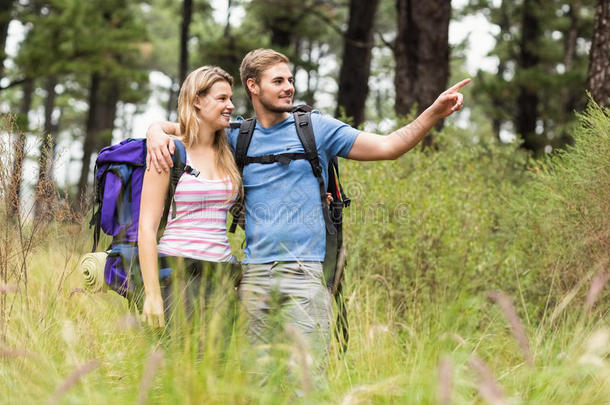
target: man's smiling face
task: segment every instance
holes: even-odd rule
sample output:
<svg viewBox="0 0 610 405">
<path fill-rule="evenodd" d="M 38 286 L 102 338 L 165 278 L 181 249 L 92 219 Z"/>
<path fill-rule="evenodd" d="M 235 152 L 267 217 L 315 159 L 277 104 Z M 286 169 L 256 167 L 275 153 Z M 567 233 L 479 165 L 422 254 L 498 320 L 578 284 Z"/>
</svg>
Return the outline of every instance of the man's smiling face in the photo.
<svg viewBox="0 0 610 405">
<path fill-rule="evenodd" d="M 267 110 L 277 113 L 290 112 L 292 107 L 294 92 L 294 79 L 289 67 L 286 63 L 278 63 L 270 67 L 263 72 L 257 85 L 258 89 L 258 94 L 252 94 L 257 96 L 262 106 Z"/>
</svg>

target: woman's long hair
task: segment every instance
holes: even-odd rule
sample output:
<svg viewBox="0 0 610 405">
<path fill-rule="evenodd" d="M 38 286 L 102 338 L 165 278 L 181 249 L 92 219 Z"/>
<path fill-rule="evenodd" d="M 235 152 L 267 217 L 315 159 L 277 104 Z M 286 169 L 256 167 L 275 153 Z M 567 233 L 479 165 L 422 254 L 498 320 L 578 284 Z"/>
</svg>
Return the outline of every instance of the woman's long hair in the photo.
<svg viewBox="0 0 610 405">
<path fill-rule="evenodd" d="M 233 77 L 222 69 L 215 66 L 202 66 L 189 74 L 183 82 L 178 99 L 178 113 L 181 137 L 180 137 L 184 144 L 189 147 L 196 143 L 199 131 L 199 120 L 195 106 L 194 108 L 195 98 L 199 95 L 205 95 L 216 82 L 223 81 L 228 82 L 232 87 L 233 83 Z M 233 154 L 228 142 L 224 129 L 215 132 L 213 146 L 217 153 L 216 166 L 223 176 L 228 176 L 232 183 L 233 187 L 232 198 L 243 191 L 240 175 L 235 162 Z"/>
</svg>

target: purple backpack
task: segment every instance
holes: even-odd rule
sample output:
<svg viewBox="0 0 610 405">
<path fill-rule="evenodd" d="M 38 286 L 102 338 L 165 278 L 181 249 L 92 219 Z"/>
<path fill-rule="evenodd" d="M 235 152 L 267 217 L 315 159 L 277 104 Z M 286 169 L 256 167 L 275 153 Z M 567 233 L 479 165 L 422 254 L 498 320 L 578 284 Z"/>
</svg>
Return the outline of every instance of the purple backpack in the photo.
<svg viewBox="0 0 610 405">
<path fill-rule="evenodd" d="M 137 301 L 142 292 L 143 285 L 138 258 L 138 231 L 142 185 L 146 167 L 146 140 L 129 138 L 117 144 L 103 148 L 98 155 L 95 166 L 95 201 L 90 226 L 94 226 L 94 238 L 92 252 L 95 252 L 100 238 L 100 230 L 113 238 L 108 250 L 110 251 L 105 264 L 104 276 L 106 284 L 115 291 L 126 297 Z M 175 204 L 173 197 L 178 181 L 185 171 L 196 176 L 199 172 L 186 165 L 186 149 L 182 142 L 174 140 L 176 148 L 173 157 L 173 167 L 170 171 L 170 183 L 164 211 L 159 228 L 159 237 L 162 233 L 171 207 L 173 218 L 175 215 Z"/>
</svg>

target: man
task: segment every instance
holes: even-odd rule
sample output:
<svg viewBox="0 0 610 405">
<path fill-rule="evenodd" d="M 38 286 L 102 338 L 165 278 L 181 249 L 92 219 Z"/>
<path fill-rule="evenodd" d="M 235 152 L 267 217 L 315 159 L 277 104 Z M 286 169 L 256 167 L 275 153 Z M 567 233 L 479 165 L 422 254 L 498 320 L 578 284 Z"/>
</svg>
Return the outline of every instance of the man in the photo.
<svg viewBox="0 0 610 405">
<path fill-rule="evenodd" d="M 258 342 L 270 342 L 276 324 L 270 321 L 278 312 L 282 313 L 285 324 L 303 334 L 316 357 L 326 352 L 331 336 L 331 298 L 323 280 L 322 262 L 325 254 L 325 226 L 320 207 L 320 189 L 308 160 L 293 160 L 288 164 L 278 163 L 266 164 L 254 163 L 245 166 L 243 172 L 246 214 L 245 219 L 246 244 L 240 295 L 249 318 L 248 333 Z M 291 111 L 294 93 L 294 79 L 289 66 L 289 60 L 283 55 L 270 49 L 257 49 L 245 55 L 240 68 L 241 80 L 254 107 L 257 121 L 247 156 L 305 152 L 297 134 Z M 439 120 L 463 108 L 463 96 L 457 91 L 471 81 L 467 78 L 441 94 L 434 103 L 412 122 L 386 136 L 359 131 L 335 119 L 312 113 L 311 120 L 324 180 L 328 181 L 328 161 L 336 156 L 363 161 L 395 159 L 414 147 Z M 178 133 L 175 123 L 155 123 L 148 129 L 149 161 L 157 170 L 165 170 L 172 164 L 168 149 L 173 153 L 173 143 L 163 132 Z M 235 150 L 239 130 L 231 130 L 228 134 L 229 141 Z"/>
</svg>

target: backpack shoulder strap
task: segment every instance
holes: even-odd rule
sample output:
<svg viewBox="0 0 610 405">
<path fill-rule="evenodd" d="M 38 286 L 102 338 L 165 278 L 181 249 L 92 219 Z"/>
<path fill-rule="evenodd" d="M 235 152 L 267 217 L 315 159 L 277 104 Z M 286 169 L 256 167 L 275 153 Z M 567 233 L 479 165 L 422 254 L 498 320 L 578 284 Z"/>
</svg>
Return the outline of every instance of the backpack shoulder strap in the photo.
<svg viewBox="0 0 610 405">
<path fill-rule="evenodd" d="M 351 199 L 347 197 L 343 190 L 340 178 L 340 173 L 339 169 L 338 158 L 334 157 L 331 161 L 329 166 L 329 170 L 334 170 L 336 177 L 335 182 L 336 190 L 336 194 L 340 197 L 344 207 L 348 207 L 351 203 Z M 329 176 L 330 179 L 330 173 Z"/>
<path fill-rule="evenodd" d="M 243 178 L 243 170 L 247 162 L 247 154 L 256 124 L 256 119 L 254 117 L 241 121 L 239 124 L 239 131 L 235 151 L 235 161 L 240 174 Z M 244 203 L 244 198 L 242 195 L 231 208 L 230 211 L 233 216 L 232 222 L 229 228 L 229 233 L 235 233 L 238 224 L 243 228 L 245 224 L 244 219 L 245 210 Z"/>
<path fill-rule="evenodd" d="M 309 112 L 313 111 L 313 107 L 310 106 L 306 104 L 301 104 L 292 107 L 291 112 L 295 113 L 296 112 Z"/>
<path fill-rule="evenodd" d="M 313 173 L 318 181 L 322 208 L 323 217 L 325 222 L 327 232 L 332 235 L 336 234 L 337 230 L 332 220 L 327 202 L 326 193 L 326 189 L 322 175 L 322 170 L 318 153 L 314 134 L 311 122 L 311 112 L 295 111 L 294 115 L 296 131 L 305 151 L 306 157 L 312 168 Z"/>
<path fill-rule="evenodd" d="M 94 168 L 94 200 L 91 219 L 89 223 L 89 228 L 94 227 L 93 244 L 92 253 L 96 251 L 97 247 L 101 234 L 101 207 L 103 199 L 102 195 L 103 193 L 103 186 L 102 182 L 106 175 L 107 167 L 98 177 L 98 165 L 96 160 Z"/>
<path fill-rule="evenodd" d="M 161 235 L 165 227 L 170 210 L 172 210 L 172 216 L 175 217 L 176 213 L 176 205 L 173 197 L 175 193 L 178 182 L 183 173 L 190 168 L 186 165 L 186 149 L 184 144 L 180 140 L 174 139 L 175 150 L 172 156 L 173 166 L 170 170 L 170 179 L 168 191 L 166 198 L 164 210 L 162 215 L 158 233 Z"/>
<path fill-rule="evenodd" d="M 239 128 L 239 132 L 236 145 L 235 155 L 236 163 L 240 172 L 240 176 L 242 174 L 246 161 L 247 152 L 251 142 L 254 129 L 256 125 L 256 119 L 254 117 L 241 121 Z"/>
</svg>

